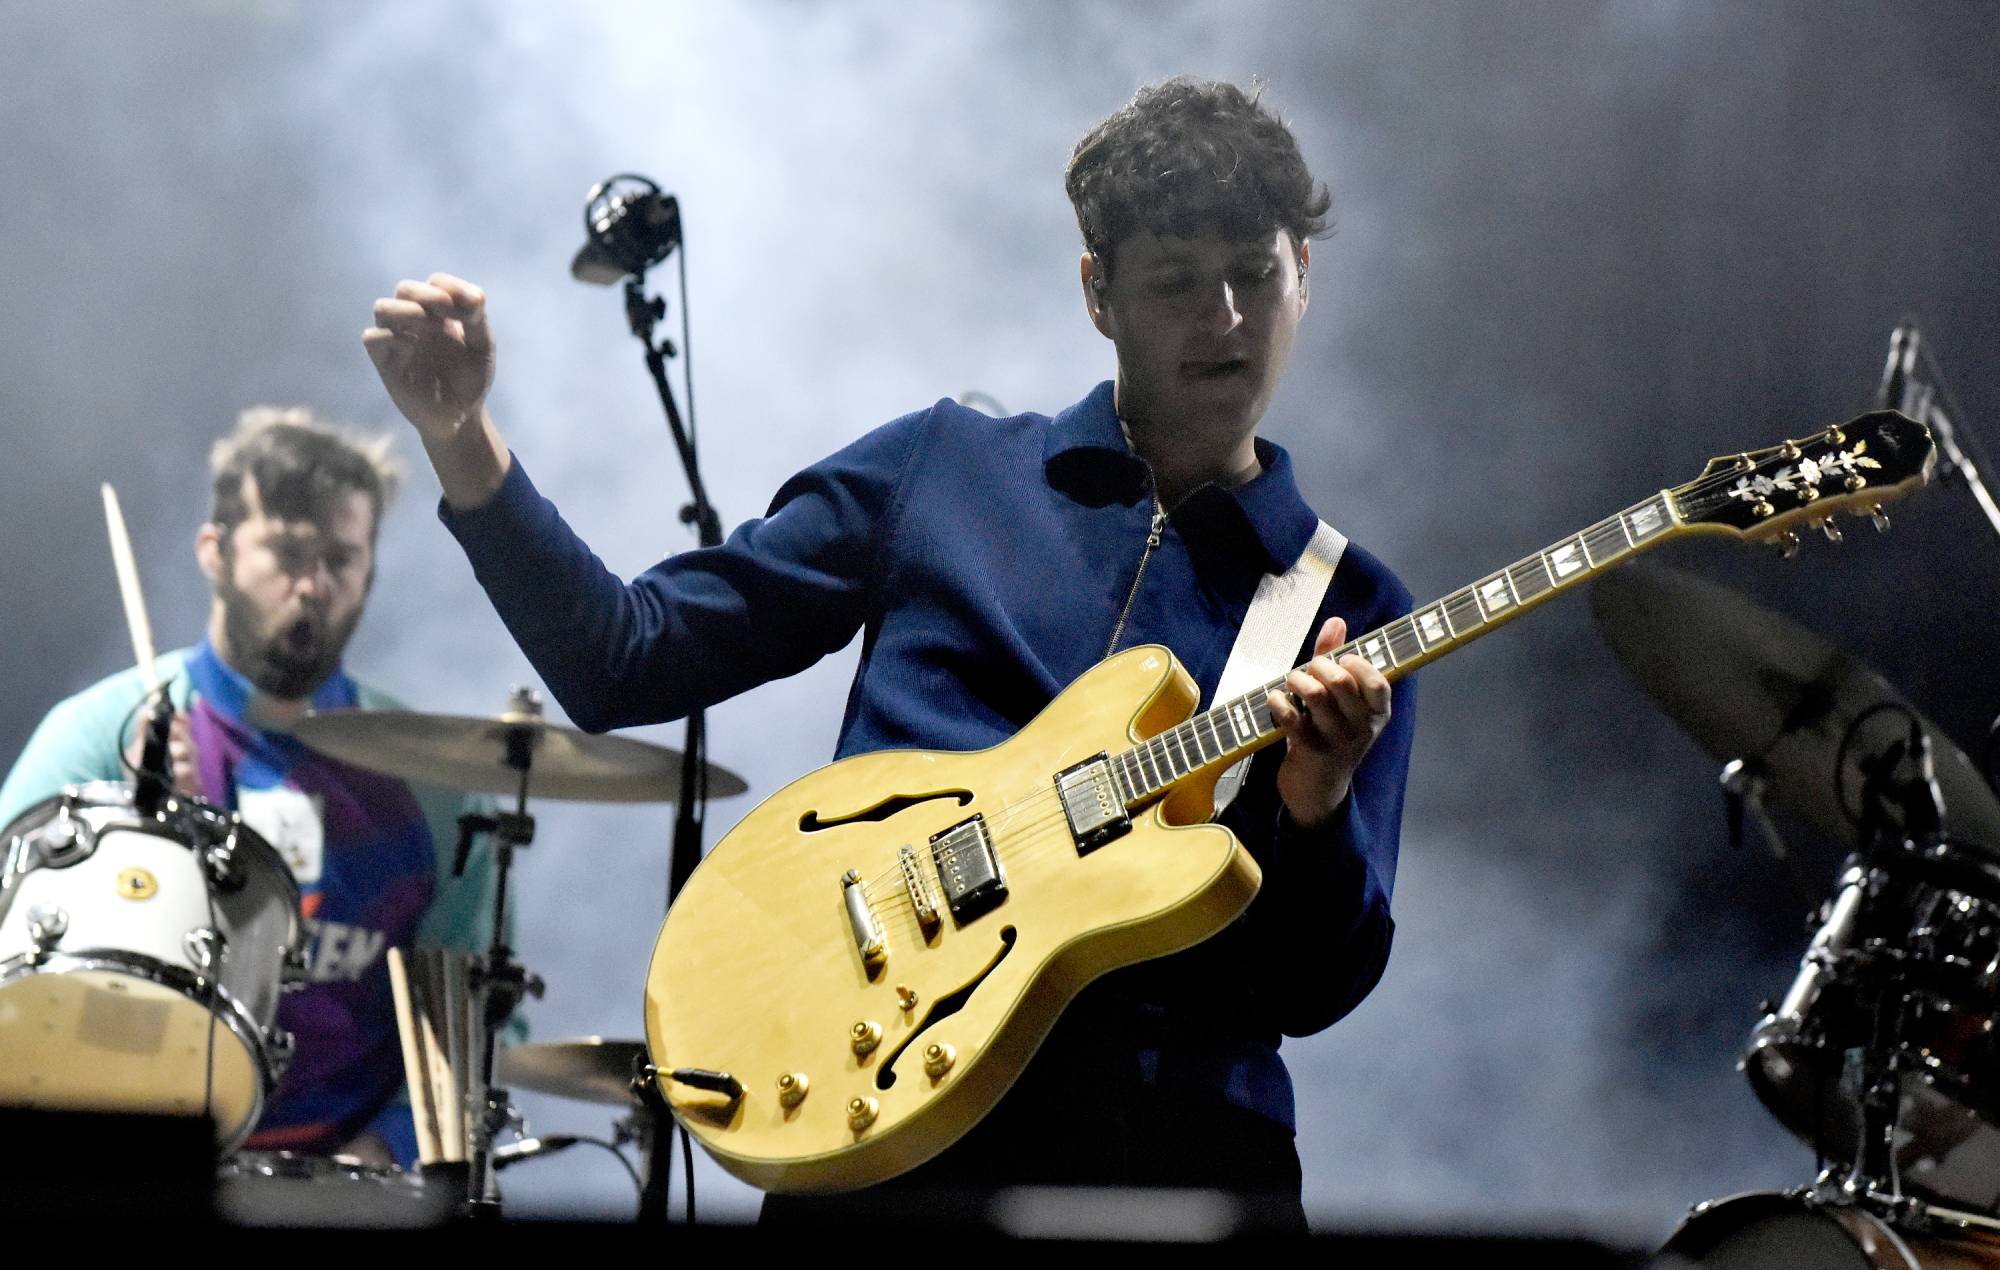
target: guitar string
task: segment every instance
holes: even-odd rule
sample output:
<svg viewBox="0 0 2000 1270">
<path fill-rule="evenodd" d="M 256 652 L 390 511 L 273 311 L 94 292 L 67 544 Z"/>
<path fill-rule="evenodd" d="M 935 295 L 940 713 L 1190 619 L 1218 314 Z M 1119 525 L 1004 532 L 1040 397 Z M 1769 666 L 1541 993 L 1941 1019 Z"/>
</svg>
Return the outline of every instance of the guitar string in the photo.
<svg viewBox="0 0 2000 1270">
<path fill-rule="evenodd" d="M 874 911 L 875 918 L 884 928 L 884 935 L 908 935 L 914 932 L 919 943 L 927 942 L 921 920 L 917 917 L 914 902 L 905 891 L 885 899 L 879 911 Z M 1066 830 L 1051 820 L 1025 831 L 1017 831 L 1009 857 L 1017 864 L 1024 862 L 1034 847 L 1065 846 L 1070 842 Z"/>
<path fill-rule="evenodd" d="M 1011 830 L 1017 833 L 1020 827 L 1014 823 L 1023 808 L 1059 797 L 1059 792 L 1051 784 L 1005 806 L 988 819 L 989 834 L 996 857 L 1013 852 L 1002 845 L 1002 838 Z M 1184 757 L 1191 749 L 1195 754 L 1203 754 L 1203 749 L 1199 731 L 1192 726 L 1203 715 L 1196 715 L 1159 733 L 1125 752 L 1134 754 L 1142 748 L 1155 744 L 1161 745 L 1169 763 L 1174 763 L 1168 744 L 1178 744 Z M 900 863 L 884 871 L 864 886 L 864 897 L 872 907 L 879 902 L 892 904 L 900 897 L 909 901 L 911 909 L 915 909 L 915 900 L 911 896 Z M 1647 540 L 1642 540 L 1638 543 L 1630 543 L 1603 557 L 1593 567 L 1593 571 L 1622 561 L 1623 557 L 1640 550 Z M 940 851 L 934 848 L 932 854 L 937 863 L 949 863 L 956 860 L 960 851 L 975 849 L 981 844 L 974 842 Z M 1612 517 L 1608 517 L 1578 534 L 1578 538 L 1621 520 L 1626 512 L 1621 512 Z M 1376 632 L 1368 632 L 1338 649 L 1334 650 L 1331 655 L 1340 656 L 1358 646 L 1367 635 Z M 1231 752 L 1225 751 L 1224 757 L 1202 763 L 1192 770 L 1199 770 L 1212 764 L 1222 764 Z M 1211 735 L 1220 735 L 1215 725 L 1211 723 Z M 1580 582 L 1585 575 L 1580 575 L 1569 583 Z M 1176 777 L 1166 784 L 1171 785 L 1184 777 Z M 1273 684 L 1282 685 L 1284 679 L 1273 680 Z M 1725 478 L 1711 479 L 1711 484 L 1718 483 Z M 1114 761 L 1124 758 L 1124 754 L 1114 756 Z M 1189 737 L 1193 739 L 1194 745 L 1188 746 Z M 1490 618 L 1479 623 L 1484 627 Z M 1516 564 L 1526 564 L 1525 560 Z"/>
<path fill-rule="evenodd" d="M 1000 836 L 1017 827 L 1018 818 L 1032 807 L 1037 813 L 1041 811 L 1039 804 L 1054 798 L 1060 811 L 1060 791 L 1051 783 L 1000 807 L 988 817 L 989 835 L 997 841 Z M 1204 756 L 1202 762 L 1168 782 L 1170 786 L 1196 771 L 1234 761 L 1243 755 L 1246 746 L 1224 751 L 1214 759 L 1206 758 L 1197 733 L 1190 727 L 1198 715 L 1162 732 L 1185 732 L 1197 742 L 1190 748 L 1183 739 L 1181 746 L 1184 757 L 1189 751 Z M 864 895 L 872 900 L 878 888 L 907 891 L 900 862 L 864 884 Z M 970 849 L 977 844 L 968 843 L 963 846 L 946 848 L 941 852 L 934 848 L 932 856 L 945 861 L 955 861 L 960 851 Z M 1129 750 L 1109 756 L 1109 762 L 1118 763 Z M 1156 737 L 1130 748 L 1136 750 L 1160 739 Z"/>
<path fill-rule="evenodd" d="M 1553 582 L 1550 591 L 1566 589 L 1596 572 L 1622 562 L 1626 556 L 1636 554 L 1663 537 L 1657 534 L 1633 541 L 1623 520 L 1634 508 L 1626 508 L 1598 522 L 1488 576 L 1510 575 L 1514 569 L 1533 562 L 1546 568 L 1545 558 L 1550 550 L 1574 540 L 1585 541 L 1592 533 L 1617 525 L 1628 542 L 1591 564 L 1590 571 L 1565 580 Z M 1711 497 L 1767 463 L 1767 458 L 1751 469 L 1731 468 L 1710 477 L 1699 477 L 1684 486 L 1663 491 L 1633 506 L 1642 509 L 1664 498 L 1685 523 L 1687 511 L 1701 514 L 1729 504 L 1732 500 L 1726 497 Z M 914 911 L 915 899 L 909 896 L 900 861 L 863 885 L 863 894 L 871 909 L 878 900 L 892 902 L 899 895 L 909 899 Z M 987 820 L 995 857 L 1001 854 L 1000 836 L 1023 807 L 1060 796 L 1054 786 L 1047 786 L 999 809 Z M 1172 763 L 1171 752 L 1163 748 L 1170 734 L 1181 747 L 1184 757 L 1188 749 L 1187 738 L 1195 740 L 1194 752 L 1199 755 L 1202 751 L 1199 733 L 1192 725 L 1204 715 L 1197 714 L 1112 757 L 1116 760 L 1158 742 Z M 960 851 L 971 849 L 978 844 L 969 842 L 963 846 L 931 851 L 935 862 L 955 862 Z M 1367 632 L 1330 653 L 1334 657 L 1345 655 L 1359 646 L 1371 632 Z M 1870 496 L 1861 491 L 1848 491 L 1832 497 L 1844 501 L 1855 501 Z M 1426 608 L 1445 603 L 1460 592 L 1471 590 L 1469 585 L 1430 603 Z M 1170 786 L 1189 774 L 1211 765 L 1205 762 L 1166 783 Z M 1802 444 L 1813 445 L 1824 439 L 1826 434 L 1821 433 Z M 1284 681 L 1281 677 L 1266 691 L 1277 691 Z M 1491 618 L 1482 618 L 1478 625 L 1481 629 L 1491 624 Z M 887 895 L 877 896 L 878 887 L 887 891 Z M 1212 723 L 1211 735 L 1220 735 Z M 1225 759 L 1219 758 L 1212 763 L 1222 763 Z M 1548 593 L 1538 591 L 1536 598 Z"/>
<path fill-rule="evenodd" d="M 1059 791 L 1051 783 L 1004 806 L 988 818 L 988 836 L 993 840 L 995 856 L 1001 855 L 1000 839 L 1020 831 L 1019 817 L 1031 807 L 1039 814 L 1042 810 L 1038 804 L 1052 798 L 1057 800 L 1056 812 L 1061 812 Z M 908 896 L 908 886 L 899 863 L 863 885 L 864 898 L 872 905 L 879 898 L 891 899 L 898 894 Z M 1247 746 L 1240 746 L 1211 759 L 1207 759 L 1159 787 L 1146 791 L 1152 793 L 1167 789 L 1193 772 L 1233 763 L 1250 752 Z M 1192 752 L 1203 755 L 1198 735 L 1191 726 L 1197 715 L 1130 749 L 1135 750 L 1151 744 L 1170 732 L 1184 731 L 1197 739 Z M 934 860 L 940 863 L 955 863 L 960 852 L 976 848 L 977 842 L 931 851 Z M 1113 762 L 1121 761 L 1126 751 L 1110 757 Z M 1184 739 L 1180 744 L 1184 756 L 1190 749 Z M 888 894 L 878 897 L 878 888 Z"/>
<path fill-rule="evenodd" d="M 1032 806 L 1039 813 L 1039 804 L 1049 799 L 1060 801 L 1060 791 L 1051 783 L 1002 806 L 988 817 L 988 833 L 995 841 L 996 855 L 1000 836 L 1018 827 L 1018 817 Z M 908 891 L 900 861 L 863 884 L 864 897 L 873 902 L 879 888 L 894 894 Z M 1198 755 L 1203 754 L 1198 735 L 1192 728 L 1194 721 L 1203 716 L 1197 715 L 1108 758 L 1116 764 L 1126 755 L 1158 741 L 1169 732 L 1184 731 L 1197 739 L 1192 751 Z M 1239 746 L 1174 777 L 1164 785 L 1147 789 L 1146 794 L 1161 792 L 1193 772 L 1235 761 L 1247 755 L 1247 746 Z M 931 850 L 935 860 L 955 862 L 960 851 L 972 849 L 977 844 L 969 843 L 962 846 Z M 1183 739 L 1181 746 L 1184 756 L 1190 748 Z M 1219 730 L 1211 728 L 1212 735 L 1220 736 Z M 1257 740 L 1268 734 L 1258 734 Z"/>
</svg>

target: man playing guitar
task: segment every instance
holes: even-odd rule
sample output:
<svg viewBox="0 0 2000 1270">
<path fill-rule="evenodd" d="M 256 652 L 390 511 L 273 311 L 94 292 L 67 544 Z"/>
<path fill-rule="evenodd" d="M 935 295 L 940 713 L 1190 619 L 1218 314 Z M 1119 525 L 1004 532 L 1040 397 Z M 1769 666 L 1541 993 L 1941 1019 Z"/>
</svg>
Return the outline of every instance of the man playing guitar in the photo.
<svg viewBox="0 0 2000 1270">
<path fill-rule="evenodd" d="M 1210 700 L 1260 580 L 1290 570 L 1323 527 L 1297 491 L 1288 453 L 1256 435 L 1306 310 L 1310 238 L 1324 230 L 1330 198 L 1310 177 L 1291 132 L 1252 96 L 1229 84 L 1177 79 L 1150 86 L 1078 142 L 1065 179 L 1085 241 L 1079 270 L 1087 318 L 1116 348 L 1116 377 L 1057 414 L 994 419 L 946 400 L 882 426 L 786 482 L 765 517 L 742 524 L 722 547 L 674 555 L 628 583 L 608 573 L 532 485 L 485 408 L 496 360 L 480 287 L 440 273 L 377 301 L 364 343 L 396 405 L 415 426 L 443 485 L 445 518 L 509 629 L 575 722 L 593 730 L 664 721 L 804 667 L 863 633 L 862 656 L 840 733 L 840 756 L 894 747 L 969 751 L 1003 742 L 1102 657 L 1143 642 L 1168 646 Z M 1261 865 L 1264 884 L 1244 916 L 1199 947 L 1104 976 L 1075 1001 L 996 1111 L 940 1156 L 859 1198 L 767 1200 L 766 1217 L 861 1214 L 886 1196 L 1040 1183 L 1215 1187 L 1254 1196 L 1274 1223 L 1303 1229 L 1291 1082 L 1277 1051 L 1281 1035 L 1311 1035 L 1348 1013 L 1380 978 L 1393 935 L 1389 910 L 1412 729 L 1413 679 L 1390 684 L 1366 659 L 1321 655 L 1410 609 L 1410 596 L 1384 564 L 1345 544 L 1283 692 L 1269 701 L 1286 743 L 1261 752 L 1221 817 Z"/>
</svg>

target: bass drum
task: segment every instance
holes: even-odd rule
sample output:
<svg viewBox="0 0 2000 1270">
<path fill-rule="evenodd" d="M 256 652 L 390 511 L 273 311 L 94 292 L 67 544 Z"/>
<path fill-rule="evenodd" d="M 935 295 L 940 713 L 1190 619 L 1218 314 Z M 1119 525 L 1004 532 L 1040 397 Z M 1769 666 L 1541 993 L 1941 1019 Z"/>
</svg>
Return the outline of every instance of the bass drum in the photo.
<svg viewBox="0 0 2000 1270">
<path fill-rule="evenodd" d="M 286 970 L 303 956 L 303 926 L 298 885 L 274 849 L 231 814 L 200 800 L 176 796 L 153 817 L 140 813 L 123 783 L 98 782 L 66 790 L 24 812 L 0 838 L 0 1103 L 39 1108 L 209 1116 L 224 1151 L 240 1143 L 254 1125 L 289 1056 L 290 1038 L 273 1027 Z"/>
<path fill-rule="evenodd" d="M 1671 1270 L 1678 1267 L 1705 1267 L 1720 1270 L 1993 1270 L 2000 1265 L 2000 1232 L 1934 1221 L 1922 1231 L 1905 1230 L 1856 1207 L 1817 1204 L 1797 1194 L 1753 1193 L 1698 1205 L 1649 1265 L 1649 1270 Z"/>
</svg>

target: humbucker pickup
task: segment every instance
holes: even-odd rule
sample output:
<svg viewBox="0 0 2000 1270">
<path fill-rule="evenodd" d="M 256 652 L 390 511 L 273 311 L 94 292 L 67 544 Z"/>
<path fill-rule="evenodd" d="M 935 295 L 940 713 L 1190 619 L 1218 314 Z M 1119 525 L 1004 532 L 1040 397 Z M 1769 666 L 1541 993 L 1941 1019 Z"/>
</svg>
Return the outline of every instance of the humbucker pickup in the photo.
<svg viewBox="0 0 2000 1270">
<path fill-rule="evenodd" d="M 1057 774 L 1055 784 L 1080 857 L 1124 834 L 1130 827 L 1130 818 L 1118 789 L 1106 753 L 1100 753 Z"/>
<path fill-rule="evenodd" d="M 996 906 L 1007 897 L 1007 887 L 983 815 L 976 815 L 931 837 L 929 843 L 948 908 L 961 926 Z"/>
</svg>

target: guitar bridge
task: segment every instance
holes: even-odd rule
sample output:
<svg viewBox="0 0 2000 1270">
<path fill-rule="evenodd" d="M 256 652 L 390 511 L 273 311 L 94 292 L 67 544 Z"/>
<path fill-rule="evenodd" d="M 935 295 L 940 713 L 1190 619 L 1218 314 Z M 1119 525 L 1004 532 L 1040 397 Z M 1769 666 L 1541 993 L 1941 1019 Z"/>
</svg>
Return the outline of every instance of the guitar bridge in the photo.
<svg viewBox="0 0 2000 1270">
<path fill-rule="evenodd" d="M 941 923 L 929 886 L 922 875 L 917 854 L 910 846 L 903 846 L 898 850 L 899 867 L 921 929 L 928 938 Z"/>
<path fill-rule="evenodd" d="M 1130 818 L 1116 783 L 1106 754 L 1100 753 L 1057 774 L 1055 783 L 1079 856 L 1083 856 L 1126 833 L 1130 827 Z"/>
<path fill-rule="evenodd" d="M 1007 897 L 1007 887 L 983 815 L 976 815 L 931 837 L 929 844 L 949 910 L 961 926 L 1001 903 Z"/>
</svg>

